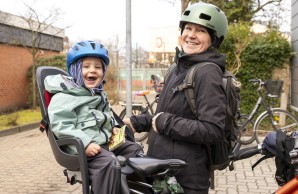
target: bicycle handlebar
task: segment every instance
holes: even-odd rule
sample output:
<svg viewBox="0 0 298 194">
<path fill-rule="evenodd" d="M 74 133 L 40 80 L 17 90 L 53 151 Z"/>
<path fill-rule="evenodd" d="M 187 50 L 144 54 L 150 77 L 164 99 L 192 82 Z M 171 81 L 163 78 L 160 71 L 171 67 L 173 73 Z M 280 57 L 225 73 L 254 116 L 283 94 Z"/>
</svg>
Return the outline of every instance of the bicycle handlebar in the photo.
<svg viewBox="0 0 298 194">
<path fill-rule="evenodd" d="M 257 145 L 258 146 L 244 148 L 239 150 L 235 152 L 230 155 L 229 156 L 229 157 L 231 161 L 235 161 L 244 159 L 249 158 L 257 154 L 258 154 L 262 153 L 262 149 L 261 146 Z"/>
<path fill-rule="evenodd" d="M 255 84 L 258 83 L 259 85 L 263 85 L 266 83 L 264 82 L 260 79 L 250 79 L 249 82 L 251 82 Z"/>
</svg>

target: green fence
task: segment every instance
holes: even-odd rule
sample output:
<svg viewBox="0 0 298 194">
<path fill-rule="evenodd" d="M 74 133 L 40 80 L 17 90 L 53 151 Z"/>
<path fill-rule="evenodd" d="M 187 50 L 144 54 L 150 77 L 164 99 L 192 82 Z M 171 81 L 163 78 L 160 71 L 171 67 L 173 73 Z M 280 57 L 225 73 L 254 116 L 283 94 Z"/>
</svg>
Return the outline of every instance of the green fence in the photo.
<svg viewBox="0 0 298 194">
<path fill-rule="evenodd" d="M 143 68 L 141 69 L 132 69 L 132 90 L 135 91 L 144 90 L 148 90 L 154 92 L 153 84 L 151 80 L 151 75 L 155 75 L 159 77 L 162 81 L 167 69 L 168 68 Z M 126 84 L 127 76 L 126 70 L 125 68 L 121 68 L 119 72 L 118 87 L 119 94 L 121 98 L 125 97 L 126 88 L 127 82 Z"/>
</svg>

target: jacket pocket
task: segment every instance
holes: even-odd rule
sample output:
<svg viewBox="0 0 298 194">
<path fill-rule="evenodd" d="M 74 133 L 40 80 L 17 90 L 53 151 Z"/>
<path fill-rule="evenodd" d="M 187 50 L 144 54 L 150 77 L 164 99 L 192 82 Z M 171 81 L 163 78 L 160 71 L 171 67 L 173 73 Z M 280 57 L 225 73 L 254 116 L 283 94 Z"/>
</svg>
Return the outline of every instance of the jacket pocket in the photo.
<svg viewBox="0 0 298 194">
<path fill-rule="evenodd" d="M 82 121 L 77 123 L 76 128 L 79 129 L 84 130 L 86 128 L 90 128 L 96 126 L 97 124 L 95 119 L 91 119 L 93 120 L 88 120 Z"/>
</svg>

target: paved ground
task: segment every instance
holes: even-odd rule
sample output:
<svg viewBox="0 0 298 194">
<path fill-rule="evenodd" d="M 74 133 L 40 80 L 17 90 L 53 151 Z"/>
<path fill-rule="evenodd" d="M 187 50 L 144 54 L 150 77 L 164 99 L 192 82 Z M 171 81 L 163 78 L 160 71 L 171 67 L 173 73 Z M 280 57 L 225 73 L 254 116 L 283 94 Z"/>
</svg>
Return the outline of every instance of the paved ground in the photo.
<svg viewBox="0 0 298 194">
<path fill-rule="evenodd" d="M 81 193 L 81 184 L 72 185 L 66 184 L 66 179 L 63 174 L 64 169 L 57 164 L 52 153 L 46 134 L 42 133 L 37 129 L 27 131 L 8 136 L 0 137 L 0 194 L 25 193 L 34 193 L 39 194 L 43 193 L 52 194 L 58 194 Z M 234 171 L 223 170 L 215 172 L 215 190 L 210 190 L 210 194 L 253 194 L 273 193 L 278 188 L 274 178 L 275 167 L 273 158 L 263 162 L 253 171 L 251 170 L 251 166 L 259 157 L 253 157 L 236 163 Z"/>
</svg>

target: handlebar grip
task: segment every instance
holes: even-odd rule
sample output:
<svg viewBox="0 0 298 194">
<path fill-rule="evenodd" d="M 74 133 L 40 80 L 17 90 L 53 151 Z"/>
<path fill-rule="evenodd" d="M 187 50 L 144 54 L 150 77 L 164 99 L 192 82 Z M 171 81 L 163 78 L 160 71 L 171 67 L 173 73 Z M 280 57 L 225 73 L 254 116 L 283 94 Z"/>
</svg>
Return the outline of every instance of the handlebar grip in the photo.
<svg viewBox="0 0 298 194">
<path fill-rule="evenodd" d="M 260 154 L 261 152 L 261 150 L 257 147 L 259 146 L 253 146 L 255 147 L 250 147 L 239 150 L 235 152 L 231 155 L 229 157 L 231 161 L 235 161 L 244 159 L 248 158 L 257 154 Z"/>
</svg>

